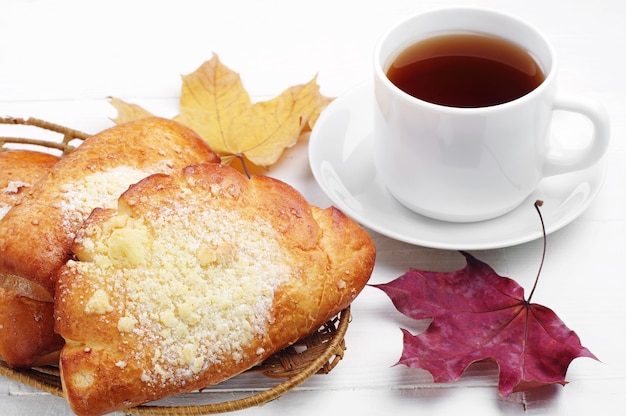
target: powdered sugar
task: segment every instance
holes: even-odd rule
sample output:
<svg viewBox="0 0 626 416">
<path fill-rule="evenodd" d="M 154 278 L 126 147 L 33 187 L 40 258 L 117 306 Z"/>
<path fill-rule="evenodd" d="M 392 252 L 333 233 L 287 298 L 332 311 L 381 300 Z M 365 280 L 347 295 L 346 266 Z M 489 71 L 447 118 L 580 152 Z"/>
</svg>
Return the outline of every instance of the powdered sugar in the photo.
<svg viewBox="0 0 626 416">
<path fill-rule="evenodd" d="M 62 225 L 73 238 L 75 231 L 95 207 L 106 208 L 115 208 L 120 195 L 131 185 L 153 173 L 171 170 L 167 167 L 167 161 L 155 166 L 142 170 L 125 166 L 120 166 L 106 170 L 95 172 L 82 178 L 78 181 L 66 183 L 61 188 L 60 196 L 61 200 L 55 205 L 63 212 Z"/>
</svg>

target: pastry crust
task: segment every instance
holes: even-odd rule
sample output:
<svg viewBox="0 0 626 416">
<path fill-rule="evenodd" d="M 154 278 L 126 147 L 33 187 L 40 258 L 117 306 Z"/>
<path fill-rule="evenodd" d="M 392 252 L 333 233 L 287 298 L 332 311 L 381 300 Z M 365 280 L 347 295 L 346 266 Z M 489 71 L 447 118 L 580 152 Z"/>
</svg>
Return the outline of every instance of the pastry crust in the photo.
<svg viewBox="0 0 626 416">
<path fill-rule="evenodd" d="M 42 365 L 54 363 L 58 363 L 58 355 L 63 343 L 63 339 L 54 333 L 53 308 L 53 303 L 36 301 L 17 294 L 14 290 L 0 287 L 0 357 L 8 364 L 14 367 L 28 367 L 34 365 Z M 59 158 L 51 154 L 28 150 L 9 150 L 0 153 L 0 218 L 27 193 L 30 188 L 53 166 L 58 162 Z M 32 357 L 39 357 L 36 363 L 32 361 Z"/>
<path fill-rule="evenodd" d="M 10 366 L 16 368 L 27 368 L 35 366 L 58 364 L 59 352 L 64 344 L 63 338 L 54 332 L 53 303 L 38 301 L 19 295 L 11 289 L 0 288 L 0 357 Z"/>
<path fill-rule="evenodd" d="M 179 123 L 165 119 L 152 117 L 119 125 L 103 131 L 89 138 L 75 150 L 56 163 L 6 214 L 0 222 L 0 287 L 36 301 L 53 303 L 56 271 L 70 258 L 72 242 L 76 232 L 95 207 L 115 207 L 119 196 L 130 185 L 151 174 L 159 172 L 171 172 L 193 163 L 208 162 L 219 162 L 219 158 L 199 136 Z M 41 358 L 34 352 L 31 357 L 23 356 L 20 366 L 36 362 Z M 21 333 L 4 340 L 7 345 L 19 345 Z M 33 343 L 52 341 L 31 339 Z M 31 330 L 25 330 L 25 334 L 30 335 Z"/>
<path fill-rule="evenodd" d="M 370 278 L 375 258 L 375 248 L 369 234 L 334 207 L 322 209 L 311 205 L 293 188 L 277 180 L 260 176 L 249 179 L 225 165 L 198 164 L 169 175 L 153 175 L 132 186 L 120 198 L 117 210 L 95 210 L 79 232 L 73 248 L 77 260 L 70 260 L 59 272 L 55 307 L 57 330 L 67 341 L 60 358 L 61 378 L 71 408 L 79 415 L 98 415 L 216 384 L 255 365 L 279 350 L 312 332 L 351 303 Z"/>
<path fill-rule="evenodd" d="M 53 166 L 58 162 L 59 157 L 46 153 L 28 150 L 8 150 L 0 152 L 0 218 L 2 218 L 11 207 L 16 204 L 27 191 Z"/>
</svg>

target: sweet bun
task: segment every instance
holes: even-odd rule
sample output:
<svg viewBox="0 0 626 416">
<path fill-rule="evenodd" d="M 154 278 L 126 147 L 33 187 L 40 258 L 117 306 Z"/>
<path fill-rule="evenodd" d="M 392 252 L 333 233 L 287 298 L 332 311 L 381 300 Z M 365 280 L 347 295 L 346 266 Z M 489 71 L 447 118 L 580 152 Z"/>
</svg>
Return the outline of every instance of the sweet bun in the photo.
<svg viewBox="0 0 626 416">
<path fill-rule="evenodd" d="M 18 367 L 28 367 L 34 365 L 50 364 L 58 362 L 58 354 L 63 344 L 63 339 L 59 336 L 54 334 L 53 304 L 48 302 L 39 302 L 20 295 L 13 289 L 0 287 L 0 357 L 11 366 Z M 51 154 L 28 150 L 8 150 L 0 153 L 0 218 L 27 193 L 32 186 L 53 166 L 58 162 L 59 158 Z M 32 357 L 39 357 L 36 362 L 32 362 Z"/>
<path fill-rule="evenodd" d="M 242 372 L 312 332 L 351 303 L 369 280 L 375 260 L 375 248 L 369 234 L 334 207 L 323 209 L 311 205 L 294 189 L 281 181 L 261 176 L 249 179 L 230 167 L 217 164 L 197 164 L 172 173 L 152 175 L 133 185 L 120 196 L 117 209 L 96 209 L 79 230 L 72 249 L 75 257 L 59 270 L 55 306 L 57 332 L 67 340 L 60 357 L 61 381 L 71 408 L 79 415 L 97 415 L 117 411 L 143 403 L 213 385 Z"/>
</svg>

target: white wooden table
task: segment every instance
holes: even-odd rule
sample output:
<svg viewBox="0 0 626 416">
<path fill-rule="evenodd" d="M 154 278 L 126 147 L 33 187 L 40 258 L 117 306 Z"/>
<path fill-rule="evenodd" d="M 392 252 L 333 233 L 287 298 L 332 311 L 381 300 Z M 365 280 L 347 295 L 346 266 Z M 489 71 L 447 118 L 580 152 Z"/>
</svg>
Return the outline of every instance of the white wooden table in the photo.
<svg viewBox="0 0 626 416">
<path fill-rule="evenodd" d="M 498 415 L 535 414 L 566 415 L 625 415 L 626 363 L 624 344 L 626 340 L 626 274 L 624 270 L 626 247 L 626 35 L 623 24 L 626 15 L 626 3 L 621 0 L 531 0 L 502 2 L 494 0 L 378 0 L 320 0 L 313 2 L 235 0 L 229 1 L 142 1 L 0 0 L 0 116 L 37 117 L 91 133 L 110 127 L 116 113 L 105 97 L 114 96 L 140 104 L 159 115 L 170 117 L 177 113 L 181 74 L 192 72 L 215 51 L 225 65 L 240 73 L 246 87 L 255 99 L 266 99 L 293 85 L 309 81 L 316 73 L 324 95 L 340 96 L 370 78 L 373 45 L 391 24 L 405 15 L 443 5 L 466 4 L 486 6 L 517 14 L 540 28 L 553 43 L 560 59 L 560 85 L 563 90 L 594 96 L 605 104 L 612 118 L 612 140 L 608 154 L 608 173 L 601 192 L 588 209 L 569 225 L 549 236 L 547 259 L 533 301 L 551 307 L 602 362 L 584 358 L 574 360 L 568 370 L 568 386 L 551 386 L 502 398 L 497 393 L 497 368 L 490 364 L 475 365 L 456 383 L 435 385 L 427 372 L 394 365 L 402 352 L 400 326 L 416 331 L 424 330 L 427 323 L 411 321 L 397 313 L 385 294 L 367 286 L 352 307 L 353 319 L 346 337 L 347 355 L 329 375 L 316 376 L 272 403 L 235 413 L 245 415 L 296 414 L 429 415 L 465 414 Z M 388 282 L 411 267 L 451 271 L 464 265 L 459 253 L 404 244 L 372 232 L 379 252 L 371 283 Z M 518 246 L 471 252 L 530 291 L 543 247 L 538 239 Z M 64 401 L 0 377 L 0 413 L 10 415 L 71 415 Z M 313 178 L 307 160 L 306 141 L 289 151 L 269 173 L 295 186 L 313 203 L 326 207 L 330 202 Z"/>
</svg>

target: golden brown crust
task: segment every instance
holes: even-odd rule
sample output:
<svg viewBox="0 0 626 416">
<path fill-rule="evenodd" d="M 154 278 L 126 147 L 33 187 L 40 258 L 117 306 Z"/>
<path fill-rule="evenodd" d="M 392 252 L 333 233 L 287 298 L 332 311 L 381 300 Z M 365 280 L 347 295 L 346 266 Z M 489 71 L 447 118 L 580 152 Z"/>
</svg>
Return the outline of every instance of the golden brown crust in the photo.
<svg viewBox="0 0 626 416">
<path fill-rule="evenodd" d="M 177 174 L 151 176 L 132 186 L 120 198 L 118 210 L 98 210 L 93 212 L 78 235 L 74 248 L 78 261 L 71 261 L 61 269 L 58 279 L 56 305 L 57 330 L 67 341 L 60 358 L 63 385 L 70 405 L 78 415 L 103 414 L 161 398 L 206 387 L 238 374 L 313 331 L 352 302 L 371 276 L 375 257 L 375 248 L 369 234 L 335 208 L 322 209 L 309 205 L 297 191 L 280 181 L 265 177 L 247 178 L 227 166 L 201 164 L 187 167 Z"/>
<path fill-rule="evenodd" d="M 131 184 L 155 172 L 169 172 L 197 162 L 219 162 L 219 158 L 198 135 L 177 122 L 159 118 L 149 118 L 113 127 L 88 138 L 80 147 L 56 163 L 0 221 L 0 287 L 17 294 L 48 304 L 37 306 L 37 313 L 46 310 L 48 314 L 43 321 L 29 321 L 32 325 L 19 331 L 6 331 L 2 341 L 7 359 L 13 352 L 19 360 L 12 361 L 15 366 L 23 366 L 38 362 L 47 352 L 40 348 L 33 348 L 30 354 L 13 349 L 23 341 L 24 336 L 35 345 L 40 344 L 59 349 L 59 338 L 51 330 L 52 305 L 55 286 L 55 273 L 70 257 L 71 244 L 78 229 L 94 207 L 115 205 L 119 196 Z M 28 309 L 35 307 L 33 301 L 13 305 Z M 7 311 L 7 316 L 15 316 L 15 311 Z M 36 311 L 27 309 L 29 316 Z"/>
<path fill-rule="evenodd" d="M 0 287 L 0 357 L 11 366 L 21 368 L 54 363 L 58 363 L 58 354 L 63 344 L 63 339 L 54 333 L 53 304 L 48 302 L 40 302 L 18 295 L 15 290 Z M 11 150 L 0 153 L 0 218 L 53 166 L 58 162 L 59 158 L 51 154 L 28 150 Z M 37 357 L 41 358 L 36 361 L 32 360 Z"/>
<path fill-rule="evenodd" d="M 58 363 L 58 355 L 64 343 L 62 338 L 54 332 L 53 303 L 37 301 L 18 295 L 12 290 L 0 288 L 0 356 L 6 363 L 15 368 L 27 368 L 32 366 L 54 364 Z"/>
<path fill-rule="evenodd" d="M 4 216 L 5 212 L 17 202 L 27 190 L 49 170 L 53 166 L 58 162 L 59 158 L 51 154 L 28 150 L 7 150 L 0 153 L 0 219 Z"/>
</svg>

